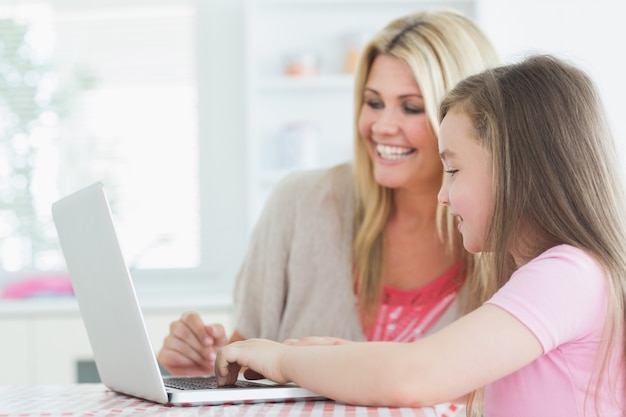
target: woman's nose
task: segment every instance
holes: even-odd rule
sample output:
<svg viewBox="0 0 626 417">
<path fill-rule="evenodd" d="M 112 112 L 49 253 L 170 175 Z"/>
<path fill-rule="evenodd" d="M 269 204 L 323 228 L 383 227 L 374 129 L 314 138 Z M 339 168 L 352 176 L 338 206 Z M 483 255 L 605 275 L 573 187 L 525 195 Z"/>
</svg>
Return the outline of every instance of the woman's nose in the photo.
<svg viewBox="0 0 626 417">
<path fill-rule="evenodd" d="M 372 124 L 372 133 L 381 135 L 388 134 L 396 134 L 399 130 L 399 126 L 398 122 L 395 118 L 391 111 L 384 111 Z"/>
<path fill-rule="evenodd" d="M 372 125 L 372 133 L 379 135 L 391 135 L 396 134 L 399 130 L 397 124 L 394 124 L 386 122 L 377 122 Z"/>
</svg>

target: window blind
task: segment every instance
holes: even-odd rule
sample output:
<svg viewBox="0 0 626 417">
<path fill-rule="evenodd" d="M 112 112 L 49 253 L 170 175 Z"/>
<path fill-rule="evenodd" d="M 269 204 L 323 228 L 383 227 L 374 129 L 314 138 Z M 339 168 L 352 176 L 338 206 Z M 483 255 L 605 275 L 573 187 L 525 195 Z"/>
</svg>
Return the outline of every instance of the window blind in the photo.
<svg viewBox="0 0 626 417">
<path fill-rule="evenodd" d="M 200 247 L 197 109 L 194 5 L 189 1 L 142 0 L 130 2 L 99 0 L 59 0 L 37 1 L 4 2 L 0 10 L 0 269 L 5 271 L 62 269 L 64 265 L 50 215 L 50 205 L 55 200 L 95 181 L 102 181 L 110 197 L 123 248 L 131 267 L 150 269 L 193 268 L 200 264 Z"/>
</svg>

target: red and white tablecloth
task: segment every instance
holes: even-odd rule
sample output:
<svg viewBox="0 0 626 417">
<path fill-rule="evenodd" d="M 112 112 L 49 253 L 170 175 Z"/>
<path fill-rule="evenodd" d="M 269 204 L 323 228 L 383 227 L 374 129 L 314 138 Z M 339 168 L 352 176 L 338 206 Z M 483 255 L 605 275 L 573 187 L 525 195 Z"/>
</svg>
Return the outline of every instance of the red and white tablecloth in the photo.
<svg viewBox="0 0 626 417">
<path fill-rule="evenodd" d="M 215 406 L 202 406 L 184 407 L 166 406 L 115 393 L 100 384 L 72 384 L 68 385 L 0 385 L 0 417 L 123 417 L 127 416 L 190 417 L 210 417 L 215 416 L 238 417 L 316 417 L 320 416 L 353 417 L 465 417 L 465 407 L 454 404 L 442 404 L 435 407 L 413 408 L 391 408 L 361 407 L 346 405 L 330 401 L 317 401 Z"/>
</svg>

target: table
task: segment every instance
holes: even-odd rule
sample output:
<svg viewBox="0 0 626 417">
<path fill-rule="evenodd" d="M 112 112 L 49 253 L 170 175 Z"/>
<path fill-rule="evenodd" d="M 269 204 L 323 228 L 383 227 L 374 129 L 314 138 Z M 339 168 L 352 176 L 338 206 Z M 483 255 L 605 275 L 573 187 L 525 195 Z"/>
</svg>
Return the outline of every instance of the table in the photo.
<svg viewBox="0 0 626 417">
<path fill-rule="evenodd" d="M 433 407 L 415 408 L 391 408 L 361 407 L 346 405 L 332 401 L 316 401 L 215 406 L 199 406 L 185 407 L 167 406 L 146 401 L 113 392 L 101 384 L 67 384 L 63 385 L 0 385 L 0 417 L 133 417 L 144 416 L 167 417 L 211 417 L 215 416 L 238 417 L 313 417 L 324 416 L 347 417 L 465 417 L 465 407 L 448 403 Z"/>
</svg>

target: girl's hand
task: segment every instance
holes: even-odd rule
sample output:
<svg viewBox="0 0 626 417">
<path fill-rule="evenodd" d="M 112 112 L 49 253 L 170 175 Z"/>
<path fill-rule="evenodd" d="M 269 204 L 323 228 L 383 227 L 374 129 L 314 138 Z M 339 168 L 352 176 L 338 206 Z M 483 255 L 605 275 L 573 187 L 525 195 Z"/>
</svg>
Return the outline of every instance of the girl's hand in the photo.
<svg viewBox="0 0 626 417">
<path fill-rule="evenodd" d="M 284 344 L 294 346 L 323 346 L 338 345 L 352 343 L 351 341 L 344 339 L 337 338 L 331 337 L 326 337 L 312 336 L 310 337 L 305 337 L 297 339 L 288 339 L 283 342 Z M 249 369 L 244 369 L 244 376 L 246 379 L 253 380 L 264 379 L 265 376 L 253 370 Z"/>
<path fill-rule="evenodd" d="M 218 385 L 227 385 L 234 384 L 237 380 L 240 371 L 242 367 L 246 367 L 246 375 L 251 374 L 256 374 L 280 384 L 291 382 L 281 368 L 281 359 L 291 347 L 285 344 L 262 339 L 250 339 L 245 341 L 232 343 L 223 347 L 218 351 L 214 367 Z"/>
</svg>

